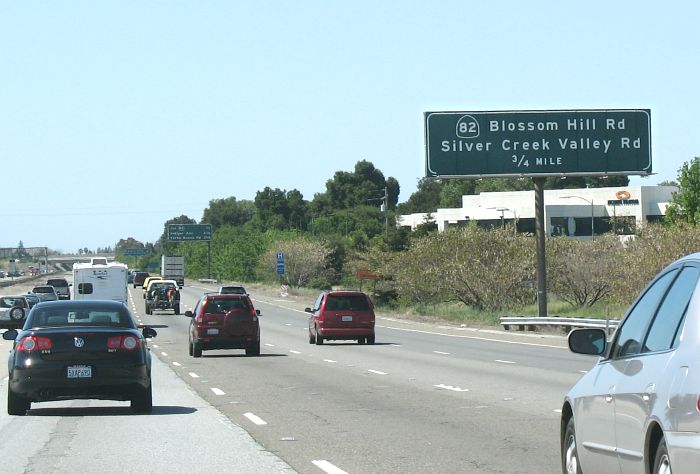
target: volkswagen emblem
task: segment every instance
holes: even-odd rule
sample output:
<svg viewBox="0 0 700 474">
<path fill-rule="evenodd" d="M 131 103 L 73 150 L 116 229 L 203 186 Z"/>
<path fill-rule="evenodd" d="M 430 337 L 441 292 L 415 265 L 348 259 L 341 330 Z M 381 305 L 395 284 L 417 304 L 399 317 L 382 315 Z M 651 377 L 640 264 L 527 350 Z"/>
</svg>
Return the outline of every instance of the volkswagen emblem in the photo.
<svg viewBox="0 0 700 474">
<path fill-rule="evenodd" d="M 74 344 L 76 348 L 82 348 L 85 344 L 85 342 L 83 338 L 79 337 L 75 337 L 74 340 Z"/>
</svg>

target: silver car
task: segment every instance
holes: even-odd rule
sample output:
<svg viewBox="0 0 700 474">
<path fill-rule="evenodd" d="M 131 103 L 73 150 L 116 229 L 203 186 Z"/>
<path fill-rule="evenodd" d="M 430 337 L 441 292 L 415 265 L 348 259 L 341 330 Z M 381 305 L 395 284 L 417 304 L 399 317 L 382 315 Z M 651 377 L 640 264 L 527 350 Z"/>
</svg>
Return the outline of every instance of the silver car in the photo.
<svg viewBox="0 0 700 474">
<path fill-rule="evenodd" d="M 596 365 L 578 381 L 565 397 L 561 419 L 561 446 L 562 468 L 564 473 L 700 473 L 700 289 L 700 252 L 675 261 L 656 276 L 633 304 L 609 342 L 603 329 L 577 329 L 569 334 L 569 346 L 572 352 L 602 356 Z"/>
<path fill-rule="evenodd" d="M 59 298 L 58 294 L 53 286 L 47 285 L 40 285 L 34 287 L 31 292 L 35 294 L 39 297 L 41 301 L 57 301 Z"/>
</svg>

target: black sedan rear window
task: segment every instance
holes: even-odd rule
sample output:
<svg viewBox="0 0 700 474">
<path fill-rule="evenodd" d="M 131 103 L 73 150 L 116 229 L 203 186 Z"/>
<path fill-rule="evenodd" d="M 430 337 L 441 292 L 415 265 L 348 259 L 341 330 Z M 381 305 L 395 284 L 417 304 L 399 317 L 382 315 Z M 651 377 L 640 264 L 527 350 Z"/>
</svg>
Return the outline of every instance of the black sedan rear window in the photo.
<svg viewBox="0 0 700 474">
<path fill-rule="evenodd" d="M 77 326 L 103 326 L 133 328 L 134 326 L 133 321 L 128 313 L 120 311 L 90 310 L 80 310 L 76 311 L 72 310 L 40 309 L 37 308 L 31 315 L 31 319 L 27 323 L 26 327 L 54 327 Z"/>
</svg>

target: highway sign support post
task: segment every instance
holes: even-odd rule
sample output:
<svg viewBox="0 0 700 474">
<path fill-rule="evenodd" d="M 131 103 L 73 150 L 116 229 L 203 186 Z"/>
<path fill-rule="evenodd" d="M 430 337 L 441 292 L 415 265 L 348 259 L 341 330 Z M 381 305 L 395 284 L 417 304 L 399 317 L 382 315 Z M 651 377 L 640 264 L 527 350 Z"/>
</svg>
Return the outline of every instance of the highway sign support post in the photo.
<svg viewBox="0 0 700 474">
<path fill-rule="evenodd" d="M 545 240 L 544 184 L 545 178 L 539 177 L 533 179 L 535 195 L 535 218 L 537 251 L 537 291 L 538 313 L 539 317 L 546 317 L 548 312 L 547 303 L 546 257 Z"/>
<path fill-rule="evenodd" d="M 539 316 L 547 316 L 547 301 L 545 243 L 544 179 L 549 176 L 565 177 L 572 176 L 646 175 L 652 174 L 650 113 L 648 109 L 608 109 L 598 110 L 485 111 L 425 112 L 426 178 L 483 178 L 494 177 L 517 178 L 532 177 L 535 193 L 535 209 L 537 252 L 537 295 Z"/>
</svg>

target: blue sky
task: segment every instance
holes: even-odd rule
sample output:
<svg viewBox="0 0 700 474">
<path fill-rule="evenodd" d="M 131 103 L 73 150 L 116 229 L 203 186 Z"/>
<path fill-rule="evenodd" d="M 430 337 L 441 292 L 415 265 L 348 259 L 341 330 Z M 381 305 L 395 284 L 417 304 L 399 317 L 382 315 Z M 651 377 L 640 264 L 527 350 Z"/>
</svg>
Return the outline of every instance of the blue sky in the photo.
<svg viewBox="0 0 700 474">
<path fill-rule="evenodd" d="M 199 220 L 211 198 L 251 199 L 265 187 L 300 190 L 309 201 L 338 170 L 350 170 L 363 158 L 401 183 L 400 203 L 408 199 L 425 170 L 423 112 L 443 110 L 493 110 L 651 108 L 654 177 L 632 179 L 632 184 L 651 185 L 676 178 L 679 166 L 700 154 L 699 113 L 700 42 L 696 24 L 700 9 L 695 2 L 426 1 L 153 1 L 0 1 L 0 148 L 2 185 L 0 247 L 15 246 L 21 239 L 25 246 L 46 246 L 64 251 L 113 245 L 122 237 L 154 242 L 161 234 L 165 220 L 184 214 Z"/>
</svg>

